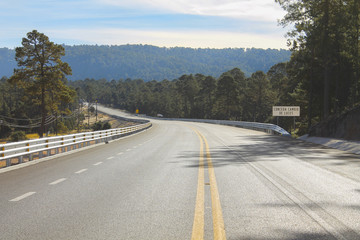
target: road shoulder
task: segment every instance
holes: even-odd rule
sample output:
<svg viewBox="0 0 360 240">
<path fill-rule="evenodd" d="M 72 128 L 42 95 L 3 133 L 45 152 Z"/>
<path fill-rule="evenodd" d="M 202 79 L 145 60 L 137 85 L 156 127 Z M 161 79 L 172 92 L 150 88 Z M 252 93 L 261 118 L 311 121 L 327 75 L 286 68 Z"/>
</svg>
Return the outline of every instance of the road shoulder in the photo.
<svg viewBox="0 0 360 240">
<path fill-rule="evenodd" d="M 342 139 L 337 139 L 320 137 L 316 137 L 305 135 L 302 136 L 297 139 L 307 142 L 309 142 L 317 144 L 336 149 L 351 153 L 360 155 L 360 141 L 350 141 Z"/>
</svg>

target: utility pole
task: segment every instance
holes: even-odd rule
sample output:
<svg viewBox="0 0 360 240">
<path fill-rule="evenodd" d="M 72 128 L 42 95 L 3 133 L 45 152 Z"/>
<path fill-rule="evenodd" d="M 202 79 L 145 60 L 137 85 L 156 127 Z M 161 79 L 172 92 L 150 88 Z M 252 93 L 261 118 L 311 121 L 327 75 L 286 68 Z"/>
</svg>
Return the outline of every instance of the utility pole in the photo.
<svg viewBox="0 0 360 240">
<path fill-rule="evenodd" d="M 55 134 L 57 137 L 58 133 L 58 114 L 56 111 L 55 116 L 56 117 L 55 124 Z"/>
<path fill-rule="evenodd" d="M 98 114 L 97 111 L 97 103 L 98 101 L 96 99 L 96 115 L 95 113 L 96 117 L 96 123 L 97 121 Z"/>
<path fill-rule="evenodd" d="M 80 116 L 82 109 L 82 102 L 79 102 L 78 108 L 77 119 L 78 120 L 77 124 L 78 134 L 80 131 Z"/>
<path fill-rule="evenodd" d="M 88 128 L 90 128 L 90 102 L 88 102 Z"/>
</svg>

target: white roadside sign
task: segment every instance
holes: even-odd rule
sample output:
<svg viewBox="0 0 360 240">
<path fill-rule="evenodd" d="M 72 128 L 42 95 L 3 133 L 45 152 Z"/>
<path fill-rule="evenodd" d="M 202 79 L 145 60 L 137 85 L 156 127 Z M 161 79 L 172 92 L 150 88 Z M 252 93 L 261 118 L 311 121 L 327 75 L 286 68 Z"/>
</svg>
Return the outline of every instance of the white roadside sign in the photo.
<svg viewBox="0 0 360 240">
<path fill-rule="evenodd" d="M 298 106 L 273 106 L 273 116 L 294 116 L 292 117 L 300 116 L 300 107 Z"/>
</svg>

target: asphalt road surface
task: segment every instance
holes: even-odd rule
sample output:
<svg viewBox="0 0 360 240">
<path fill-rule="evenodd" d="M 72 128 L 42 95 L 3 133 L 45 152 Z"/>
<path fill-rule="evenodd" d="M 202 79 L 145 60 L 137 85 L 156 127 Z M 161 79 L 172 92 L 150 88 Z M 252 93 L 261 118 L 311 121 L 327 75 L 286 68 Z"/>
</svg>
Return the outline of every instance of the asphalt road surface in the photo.
<svg viewBox="0 0 360 240">
<path fill-rule="evenodd" d="M 147 131 L 115 141 L 14 170 L 0 173 L 0 239 L 170 239 L 252 239 L 256 240 L 271 239 L 279 240 L 312 239 L 360 239 L 360 161 L 358 156 L 291 139 L 233 127 L 199 123 L 153 120 L 153 127 Z M 111 109 L 111 113 L 119 113 Z"/>
</svg>

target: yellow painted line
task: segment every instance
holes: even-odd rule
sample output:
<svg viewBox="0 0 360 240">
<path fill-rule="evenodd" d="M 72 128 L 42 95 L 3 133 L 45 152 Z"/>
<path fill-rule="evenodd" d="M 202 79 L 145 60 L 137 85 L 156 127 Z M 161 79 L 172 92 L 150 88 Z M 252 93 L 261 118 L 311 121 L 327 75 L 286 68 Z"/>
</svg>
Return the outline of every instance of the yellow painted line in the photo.
<svg viewBox="0 0 360 240">
<path fill-rule="evenodd" d="M 212 204 L 213 225 L 214 235 L 214 240 L 225 240 L 226 238 L 225 227 L 223 218 L 221 205 L 216 180 L 215 173 L 211 159 L 211 156 L 208 143 L 205 137 L 200 134 L 202 137 L 205 143 L 207 160 L 209 177 L 210 181 L 211 198 Z"/>
<path fill-rule="evenodd" d="M 194 219 L 191 239 L 194 240 L 202 240 L 204 237 L 204 163 L 203 154 L 204 156 L 203 149 L 203 141 L 199 134 L 195 131 L 199 138 L 200 142 L 200 153 L 199 160 L 198 181 L 197 192 L 196 201 Z"/>
<path fill-rule="evenodd" d="M 210 190 L 212 206 L 213 228 L 214 240 L 226 240 L 226 236 L 224 222 L 223 218 L 221 205 L 216 180 L 215 173 L 212 162 L 211 157 L 209 146 L 207 141 L 205 137 L 196 129 L 192 128 L 199 138 L 201 147 L 200 146 L 199 169 L 198 184 L 196 202 L 194 221 L 193 225 L 192 240 L 199 240 L 204 238 L 204 184 L 205 186 L 204 177 L 204 149 L 203 145 L 205 144 L 206 155 L 209 175 L 210 185 Z"/>
</svg>

